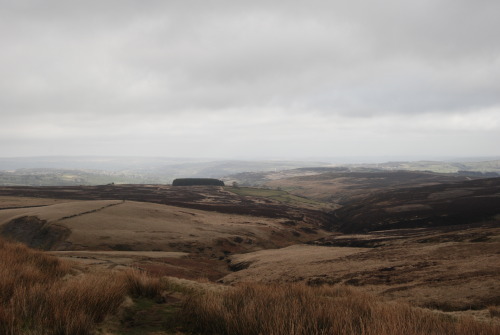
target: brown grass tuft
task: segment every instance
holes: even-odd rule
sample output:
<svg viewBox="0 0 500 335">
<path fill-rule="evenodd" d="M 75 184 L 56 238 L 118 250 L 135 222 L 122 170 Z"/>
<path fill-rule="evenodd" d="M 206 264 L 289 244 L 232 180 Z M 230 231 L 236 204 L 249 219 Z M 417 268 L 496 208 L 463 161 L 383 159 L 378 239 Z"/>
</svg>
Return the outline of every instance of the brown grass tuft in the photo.
<svg viewBox="0 0 500 335">
<path fill-rule="evenodd" d="M 488 309 L 491 318 L 496 317 L 500 317 L 500 306 L 489 306 Z"/>
<path fill-rule="evenodd" d="M 28 248 L 22 244 L 5 242 L 0 240 L 0 334 L 14 335 L 19 334 L 28 334 L 41 335 L 58 334 L 63 335 L 67 334 L 80 335 L 92 334 L 96 324 L 102 321 L 109 314 L 116 310 L 123 301 L 128 289 L 123 277 L 114 274 L 100 275 L 92 275 L 88 274 L 75 277 L 64 277 L 70 273 L 70 265 L 56 258 Z"/>
<path fill-rule="evenodd" d="M 16 288 L 23 287 L 28 287 L 36 283 L 44 283 L 48 284 L 61 279 L 64 276 L 69 273 L 70 267 L 67 263 L 38 251 L 33 250 L 20 243 L 10 243 L 0 239 L 0 305 L 8 302 L 13 295 Z"/>
<path fill-rule="evenodd" d="M 265 334 L 277 335 L 282 334 L 362 334 L 366 335 L 403 334 L 411 335 L 424 334 L 500 334 L 500 327 L 479 323 L 471 319 L 456 319 L 413 307 L 406 304 L 382 302 L 375 297 L 343 286 L 333 287 L 311 287 L 300 284 L 266 285 L 260 284 L 246 284 L 224 292 L 207 292 L 193 296 L 186 301 L 182 312 L 186 324 L 193 324 L 194 330 L 206 334 L 238 334 L 242 335 Z"/>
<path fill-rule="evenodd" d="M 156 298 L 160 296 L 162 291 L 162 284 L 159 278 L 152 277 L 144 273 L 137 270 L 129 270 L 124 272 L 125 281 L 127 288 L 129 294 L 134 297 L 139 297 Z"/>
</svg>

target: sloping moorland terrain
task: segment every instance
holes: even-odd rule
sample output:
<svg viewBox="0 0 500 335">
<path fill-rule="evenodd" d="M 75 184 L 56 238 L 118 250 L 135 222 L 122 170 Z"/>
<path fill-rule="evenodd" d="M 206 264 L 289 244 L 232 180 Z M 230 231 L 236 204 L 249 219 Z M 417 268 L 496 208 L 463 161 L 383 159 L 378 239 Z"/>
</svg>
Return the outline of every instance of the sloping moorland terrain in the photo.
<svg viewBox="0 0 500 335">
<path fill-rule="evenodd" d="M 292 325 L 296 334 L 330 333 L 399 334 L 404 323 L 408 334 L 479 333 L 498 334 L 500 331 L 497 325 L 500 306 L 500 178 L 466 180 L 471 177 L 409 172 L 333 175 L 330 173 L 276 180 L 282 190 L 256 189 L 243 187 L 171 187 L 165 185 L 74 186 L 74 187 L 0 187 L 0 234 L 7 239 L 20 241 L 31 247 L 45 250 L 67 262 L 76 277 L 97 272 L 115 274 L 134 268 L 155 277 L 184 278 L 180 285 L 202 287 L 206 294 L 163 293 L 163 298 L 134 297 L 127 307 L 116 307 L 122 317 L 95 321 L 103 325 L 92 330 L 110 334 L 171 334 L 183 332 L 229 334 L 244 333 L 238 326 L 247 324 L 248 334 L 268 333 L 291 334 L 286 318 L 268 302 L 259 300 L 261 296 L 271 297 L 271 291 L 283 296 L 272 296 L 276 304 L 294 305 L 298 300 L 329 312 L 321 316 L 317 312 L 304 310 L 313 325 Z M 341 307 L 325 308 L 320 297 L 353 297 L 343 302 L 344 306 L 365 300 L 364 319 L 336 329 L 332 324 L 317 329 L 318 324 L 329 324 L 322 320 L 339 318 L 333 311 Z M 414 315 L 417 307 L 447 322 L 446 325 L 422 328 L 428 316 L 400 316 L 400 325 L 391 324 L 379 309 L 389 310 L 399 304 L 389 315 L 408 307 Z M 174 309 L 200 323 L 193 329 L 174 328 L 166 320 Z M 258 320 L 259 326 L 250 327 L 251 320 L 243 319 L 243 314 Z M 473 316 L 466 327 L 456 317 Z M 292 302 L 279 301 L 284 296 L 301 296 Z M 189 312 L 181 309 L 181 301 L 189 305 Z M 275 317 L 264 322 L 265 314 L 274 314 Z M 9 307 L 0 307 L 0 319 Z M 252 306 L 264 313 L 252 315 Z M 290 320 L 300 319 L 297 315 L 287 314 Z M 373 324 L 375 318 L 385 324 Z M 150 328 L 140 318 L 149 320 Z"/>
</svg>

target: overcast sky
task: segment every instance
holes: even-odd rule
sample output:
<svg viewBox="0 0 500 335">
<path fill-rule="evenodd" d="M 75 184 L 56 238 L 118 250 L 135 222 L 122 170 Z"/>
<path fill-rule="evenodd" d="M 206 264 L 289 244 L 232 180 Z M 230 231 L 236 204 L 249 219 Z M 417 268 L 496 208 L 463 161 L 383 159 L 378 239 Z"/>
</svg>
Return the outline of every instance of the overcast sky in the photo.
<svg viewBox="0 0 500 335">
<path fill-rule="evenodd" d="M 500 0 L 343 1 L 216 1 L 38 0 L 0 0 L 0 156 L 67 155 L 112 155 L 237 158 L 291 158 L 365 156 L 403 157 L 500 156 Z"/>
</svg>

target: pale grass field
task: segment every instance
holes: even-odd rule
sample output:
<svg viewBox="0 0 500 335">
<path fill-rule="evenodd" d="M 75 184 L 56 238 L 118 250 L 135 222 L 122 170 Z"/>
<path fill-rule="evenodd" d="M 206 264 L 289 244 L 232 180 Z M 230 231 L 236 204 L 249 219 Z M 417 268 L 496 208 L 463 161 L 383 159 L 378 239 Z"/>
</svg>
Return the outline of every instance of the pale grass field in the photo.
<svg viewBox="0 0 500 335">
<path fill-rule="evenodd" d="M 0 196 L 0 208 L 14 208 L 19 207 L 40 206 L 44 206 L 56 204 L 61 203 L 65 203 L 74 201 L 75 200 L 61 199 L 40 198 L 28 197 L 22 197 L 4 196 Z"/>
<path fill-rule="evenodd" d="M 280 224 L 283 220 L 269 218 L 220 213 L 155 204 L 129 201 L 101 200 L 97 201 L 76 201 L 43 207 L 0 210 L 0 226 L 22 216 L 34 216 L 47 221 L 48 226 L 56 224 L 68 228 L 72 233 L 55 250 L 112 250 L 117 245 L 126 250 L 149 251 L 153 250 L 164 251 L 190 251 L 205 247 L 213 247 L 227 240 L 231 245 L 226 248 L 242 251 L 257 250 L 264 248 L 285 246 L 313 238 L 304 234 L 298 236 L 291 233 L 290 229 Z M 232 243 L 235 238 L 241 242 Z"/>
</svg>

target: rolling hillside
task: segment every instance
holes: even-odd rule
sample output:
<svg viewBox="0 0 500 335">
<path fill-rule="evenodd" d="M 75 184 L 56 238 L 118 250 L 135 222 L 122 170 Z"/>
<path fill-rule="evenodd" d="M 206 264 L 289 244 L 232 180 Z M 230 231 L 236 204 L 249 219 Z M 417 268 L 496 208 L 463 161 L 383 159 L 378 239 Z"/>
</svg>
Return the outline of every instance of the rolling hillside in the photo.
<svg viewBox="0 0 500 335">
<path fill-rule="evenodd" d="M 333 218 L 334 224 L 338 230 L 347 233 L 355 233 L 379 230 L 406 228 L 421 228 L 438 226 L 471 224 L 491 220 L 497 220 L 500 213 L 500 178 L 491 178 L 428 186 L 401 189 L 377 193 L 365 198 L 360 202 L 349 204 L 335 211 Z"/>
<path fill-rule="evenodd" d="M 328 173 L 277 180 L 288 185 L 281 190 L 243 187 L 176 187 L 161 185 L 118 185 L 51 187 L 0 187 L 0 235 L 76 262 L 82 271 L 136 268 L 157 276 L 169 276 L 228 284 L 247 282 L 280 283 L 304 283 L 309 286 L 351 285 L 375 294 L 387 300 L 403 300 L 415 306 L 446 312 L 451 317 L 464 314 L 488 322 L 488 309 L 500 305 L 500 257 L 500 178 L 467 180 L 468 177 L 418 172 L 348 172 Z M 332 203 L 332 199 L 343 199 L 342 203 Z"/>
<path fill-rule="evenodd" d="M 330 202 L 343 205 L 360 201 L 372 194 L 378 193 L 382 191 L 393 190 L 403 188 L 424 186 L 456 182 L 470 180 L 471 177 L 452 174 L 441 174 L 430 172 L 400 171 L 382 171 L 346 172 L 325 172 L 313 175 L 280 179 L 268 182 L 266 186 L 273 188 L 280 188 L 294 194 L 322 201 Z"/>
<path fill-rule="evenodd" d="M 310 234 L 301 229 L 305 225 L 300 225 L 290 228 L 286 219 L 280 219 L 220 213 L 150 203 L 116 200 L 91 200 L 87 201 L 77 201 L 40 207 L 0 210 L 0 234 L 5 237 L 21 241 L 32 247 L 48 250 L 93 250 L 178 251 L 204 254 L 214 257 L 222 257 L 231 253 L 278 247 L 311 240 Z"/>
</svg>

